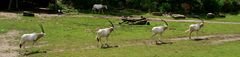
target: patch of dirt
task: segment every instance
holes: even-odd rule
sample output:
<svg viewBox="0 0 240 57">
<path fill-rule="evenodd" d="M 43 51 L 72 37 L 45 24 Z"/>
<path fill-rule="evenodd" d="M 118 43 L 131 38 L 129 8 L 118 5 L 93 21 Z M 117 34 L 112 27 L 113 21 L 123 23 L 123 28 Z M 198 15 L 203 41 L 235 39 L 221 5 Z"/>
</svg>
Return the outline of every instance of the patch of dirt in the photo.
<svg viewBox="0 0 240 57">
<path fill-rule="evenodd" d="M 0 12 L 0 16 L 1 18 L 0 19 L 21 19 L 20 15 L 19 17 L 18 14 L 15 12 Z M 52 14 L 44 14 L 40 13 L 42 14 L 37 13 L 33 13 L 35 14 L 35 16 L 43 18 L 49 17 L 47 18 L 52 17 L 56 17 L 63 16 L 65 15 Z M 21 13 L 21 15 L 22 15 L 22 14 Z"/>
<path fill-rule="evenodd" d="M 18 46 L 17 45 L 13 43 L 13 42 L 17 41 L 14 39 L 18 38 L 19 34 L 20 36 L 21 31 L 13 30 L 12 30 L 8 32 L 3 34 L 0 34 L 0 57 L 17 57 L 18 56 L 18 52 L 16 51 L 18 48 Z"/>
<path fill-rule="evenodd" d="M 240 35 L 234 35 L 236 36 L 232 35 L 231 36 L 219 37 L 217 38 L 221 38 L 221 39 L 214 41 L 211 42 L 211 44 L 221 44 L 225 42 L 238 41 L 240 41 Z"/>
<path fill-rule="evenodd" d="M 212 44 L 220 44 L 226 42 L 236 41 L 240 41 L 240 37 L 235 37 L 237 38 L 230 38 L 221 40 L 213 41 L 212 40 Z"/>
<path fill-rule="evenodd" d="M 2 18 L 0 18 L 1 19 L 20 19 L 20 16 L 19 18 L 17 13 L 9 12 L 0 12 L 0 17 L 4 17 Z M 4 18 L 5 17 L 7 18 Z"/>
<path fill-rule="evenodd" d="M 49 17 L 47 18 L 52 17 L 59 17 L 64 15 L 52 14 L 46 14 L 40 13 L 42 14 L 37 13 L 33 13 L 38 17 L 44 18 Z"/>
</svg>

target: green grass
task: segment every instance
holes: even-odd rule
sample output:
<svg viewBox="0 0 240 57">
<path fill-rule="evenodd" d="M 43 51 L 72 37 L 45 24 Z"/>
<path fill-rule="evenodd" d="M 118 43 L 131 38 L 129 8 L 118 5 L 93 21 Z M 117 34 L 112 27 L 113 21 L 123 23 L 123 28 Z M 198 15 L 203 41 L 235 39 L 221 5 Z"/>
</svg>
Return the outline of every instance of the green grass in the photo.
<svg viewBox="0 0 240 57">
<path fill-rule="evenodd" d="M 240 14 L 236 15 L 226 15 L 226 18 L 215 18 L 210 21 L 219 21 L 232 22 L 240 22 Z"/>
<path fill-rule="evenodd" d="M 136 45 L 124 47 L 105 49 L 96 48 L 90 49 L 86 49 L 87 47 L 92 46 L 96 46 L 96 42 L 95 35 L 98 28 L 104 28 L 109 26 L 109 24 L 106 20 L 99 18 L 76 17 L 63 17 L 47 18 L 43 20 L 39 20 L 38 18 L 28 17 L 22 17 L 22 20 L 6 19 L 1 19 L 0 24 L 1 34 L 10 30 L 19 30 L 24 31 L 23 33 L 39 32 L 40 30 L 38 26 L 39 21 L 43 22 L 44 27 L 47 34 L 45 38 L 43 38 L 38 42 L 47 42 L 48 45 L 37 48 L 31 48 L 28 50 L 46 50 L 48 53 L 40 53 L 29 55 L 29 57 L 220 57 L 218 56 L 225 57 L 239 57 L 239 48 L 236 46 L 240 46 L 239 42 L 231 42 L 219 45 L 209 45 L 207 41 L 201 41 L 197 42 L 193 41 L 179 41 L 171 45 L 163 45 L 159 46 L 153 45 Z M 118 45 L 129 45 L 123 43 L 139 40 L 143 40 L 150 39 L 151 35 L 151 28 L 159 25 L 164 23 L 162 22 L 152 22 L 150 26 L 145 25 L 141 26 L 121 25 L 117 25 L 120 20 L 112 19 L 113 23 L 117 26 L 116 30 L 111 34 L 110 39 L 111 44 Z M 233 34 L 240 33 L 240 26 L 231 24 L 209 24 L 207 23 L 200 34 L 201 35 L 225 34 Z M 175 30 L 167 30 L 162 39 L 168 40 L 166 39 L 177 37 L 183 37 L 188 35 L 184 31 L 188 29 L 187 26 L 193 23 L 188 23 L 170 22 L 170 27 L 177 29 Z"/>
<path fill-rule="evenodd" d="M 215 21 L 228 22 L 240 22 L 240 14 L 235 15 L 227 14 L 226 13 L 226 18 L 219 18 L 207 19 L 205 20 L 211 21 Z M 143 16 L 149 18 L 153 18 L 166 19 L 175 19 L 171 17 L 161 16 L 155 16 L 149 13 L 141 13 L 143 14 L 135 15 L 131 15 L 134 16 Z M 184 20 L 198 20 L 195 18 L 187 18 L 185 19 L 181 19 Z M 180 18 L 179 20 L 181 20 Z M 94 13 L 94 15 L 95 15 L 95 14 Z"/>
<path fill-rule="evenodd" d="M 42 57 L 46 56 L 53 57 L 53 56 L 60 57 L 70 57 L 68 56 L 75 57 L 238 57 L 240 56 L 238 53 L 240 52 L 236 50 L 239 50 L 238 46 L 240 46 L 239 44 L 240 42 L 232 42 L 226 43 L 222 45 L 211 45 L 213 46 L 206 45 L 202 45 L 206 43 L 200 42 L 183 41 L 181 42 L 170 45 L 154 46 L 135 46 L 118 48 L 106 49 L 100 49 L 82 50 L 75 49 L 73 50 L 68 50 L 68 51 L 45 54 L 38 54 L 34 56 L 37 56 Z M 190 43 L 192 44 L 189 44 Z"/>
</svg>

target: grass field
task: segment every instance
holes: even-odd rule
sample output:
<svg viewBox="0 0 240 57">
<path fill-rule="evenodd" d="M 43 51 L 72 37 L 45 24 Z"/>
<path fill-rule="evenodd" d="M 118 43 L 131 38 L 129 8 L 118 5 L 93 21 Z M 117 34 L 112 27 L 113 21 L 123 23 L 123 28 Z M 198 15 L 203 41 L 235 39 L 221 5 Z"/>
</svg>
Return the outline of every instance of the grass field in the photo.
<svg viewBox="0 0 240 57">
<path fill-rule="evenodd" d="M 42 20 L 32 17 L 22 17 L 18 20 L 14 19 L 0 19 L 0 32 L 3 33 L 12 30 L 16 30 L 23 31 L 22 34 L 25 33 L 40 32 L 40 28 L 38 27 L 38 23 L 42 21 L 46 32 L 47 36 L 43 38 L 38 42 L 44 42 L 43 46 L 40 47 L 28 48 L 29 51 L 47 51 L 47 53 L 39 53 L 28 55 L 28 57 L 239 57 L 239 51 L 240 42 L 238 41 L 234 42 L 230 42 L 222 44 L 214 45 L 208 44 L 214 40 L 198 41 L 188 41 L 190 40 L 182 41 L 178 41 L 174 44 L 160 45 L 161 46 L 153 45 L 134 45 L 134 41 L 150 40 L 151 34 L 151 28 L 160 25 L 164 22 L 152 22 L 150 26 L 145 25 L 143 26 L 121 25 L 117 25 L 120 20 L 114 19 L 110 19 L 117 27 L 115 31 L 111 35 L 109 38 L 112 45 L 119 45 L 120 47 L 116 48 L 103 49 L 97 48 L 93 48 L 97 45 L 95 37 L 97 29 L 102 28 L 108 27 L 109 23 L 103 18 L 99 18 L 77 17 L 56 17 L 46 18 Z M 201 31 L 200 35 L 204 35 L 225 34 L 240 34 L 240 26 L 236 24 L 212 24 L 206 23 L 205 27 Z M 169 22 L 169 26 L 172 28 L 176 28 L 176 30 L 168 30 L 161 39 L 166 40 L 171 38 L 182 37 L 186 37 L 188 34 L 184 31 L 188 29 L 187 26 L 193 23 L 173 22 Z M 130 45 L 132 46 L 121 47 L 122 45 Z M 125 44 L 130 43 L 131 44 Z M 18 40 L 20 39 L 15 39 Z"/>
</svg>

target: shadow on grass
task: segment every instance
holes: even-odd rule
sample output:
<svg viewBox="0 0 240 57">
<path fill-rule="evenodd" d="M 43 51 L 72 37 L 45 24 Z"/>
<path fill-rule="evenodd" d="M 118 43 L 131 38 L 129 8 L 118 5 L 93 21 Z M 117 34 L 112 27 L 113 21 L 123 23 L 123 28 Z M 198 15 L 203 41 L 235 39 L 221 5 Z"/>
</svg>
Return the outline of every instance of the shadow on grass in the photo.
<svg viewBox="0 0 240 57">
<path fill-rule="evenodd" d="M 238 12 L 230 12 L 231 15 L 238 15 L 240 13 Z"/>
<path fill-rule="evenodd" d="M 20 55 L 27 56 L 35 54 L 43 53 L 47 53 L 47 51 L 45 50 L 35 50 L 33 51 L 26 51 L 22 54 Z"/>
</svg>

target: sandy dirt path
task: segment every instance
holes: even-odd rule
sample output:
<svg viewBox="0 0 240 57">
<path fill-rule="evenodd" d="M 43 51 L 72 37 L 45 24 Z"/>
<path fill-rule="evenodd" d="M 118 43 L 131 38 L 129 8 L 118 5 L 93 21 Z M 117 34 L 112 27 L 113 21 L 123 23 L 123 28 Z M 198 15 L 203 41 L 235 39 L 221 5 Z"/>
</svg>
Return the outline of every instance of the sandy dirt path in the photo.
<svg viewBox="0 0 240 57">
<path fill-rule="evenodd" d="M 18 49 L 18 47 L 15 42 L 16 42 L 15 38 L 16 40 L 19 35 L 20 35 L 20 31 L 15 30 L 11 30 L 11 31 L 1 34 L 0 35 L 0 57 L 17 57 L 19 55 L 17 51 Z"/>
</svg>

